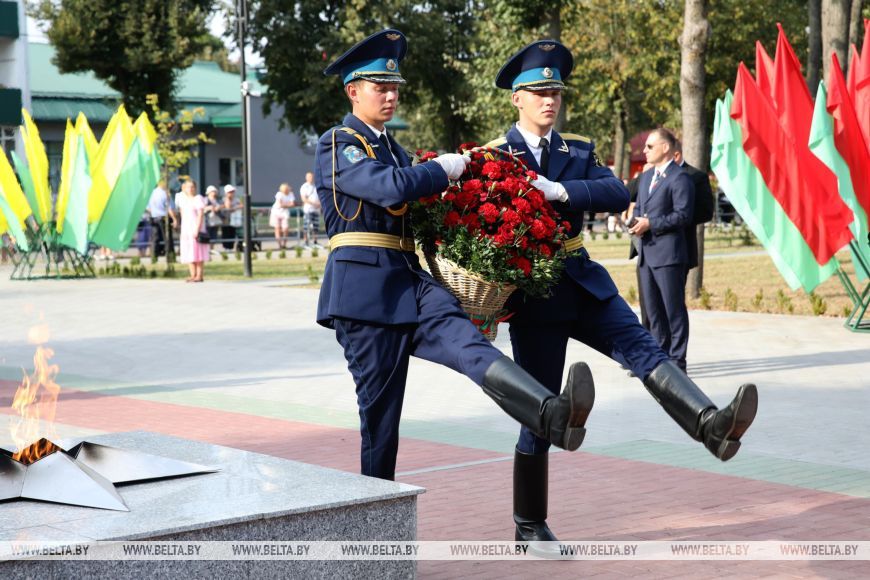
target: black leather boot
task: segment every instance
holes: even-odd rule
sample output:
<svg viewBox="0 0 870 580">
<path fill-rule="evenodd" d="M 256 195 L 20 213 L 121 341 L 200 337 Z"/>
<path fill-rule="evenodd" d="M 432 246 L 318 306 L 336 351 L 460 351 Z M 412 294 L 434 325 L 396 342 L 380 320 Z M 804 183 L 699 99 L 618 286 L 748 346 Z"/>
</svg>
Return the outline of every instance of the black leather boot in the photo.
<svg viewBox="0 0 870 580">
<path fill-rule="evenodd" d="M 539 542 L 557 542 L 558 540 L 549 528 L 546 522 L 548 505 L 548 453 L 534 455 L 515 450 L 513 481 L 513 498 L 515 529 L 515 540 L 519 542 L 529 542 L 529 551 L 537 556 L 546 557 L 559 557 L 561 554 L 557 545 L 537 544 Z"/>
<path fill-rule="evenodd" d="M 758 399 L 756 385 L 748 383 L 740 387 L 733 401 L 724 409 L 719 410 L 691 379 L 673 361 L 666 361 L 655 368 L 644 383 L 648 390 L 680 427 L 696 440 L 702 442 L 709 451 L 722 461 L 726 461 L 734 456 L 740 448 L 740 439 L 754 420 L 757 411 Z"/>
<path fill-rule="evenodd" d="M 491 363 L 485 374 L 482 388 L 504 411 L 538 436 L 561 448 L 572 451 L 580 446 L 585 436 L 585 424 L 594 402 L 594 385 L 590 369 L 585 363 L 576 363 L 570 367 L 565 388 L 560 395 L 555 396 L 528 373 L 506 356 Z"/>
</svg>

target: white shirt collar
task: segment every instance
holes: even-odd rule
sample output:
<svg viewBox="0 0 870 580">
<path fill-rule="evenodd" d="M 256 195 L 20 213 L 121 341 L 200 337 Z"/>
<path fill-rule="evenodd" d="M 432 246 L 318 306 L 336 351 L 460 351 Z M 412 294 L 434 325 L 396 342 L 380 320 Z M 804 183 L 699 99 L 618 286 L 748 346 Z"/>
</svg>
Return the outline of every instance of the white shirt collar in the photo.
<svg viewBox="0 0 870 580">
<path fill-rule="evenodd" d="M 374 133 L 376 138 L 379 139 L 381 135 L 382 134 L 386 135 L 387 131 L 386 126 L 383 131 L 381 131 L 370 125 L 366 123 L 366 126 Z"/>
<path fill-rule="evenodd" d="M 375 134 L 377 140 L 379 141 L 381 135 L 387 136 L 387 131 L 386 126 L 382 132 L 367 123 L 365 123 L 368 128 Z M 388 150 L 389 151 L 397 166 L 401 166 L 396 155 L 392 150 L 391 146 Z M 378 144 L 374 144 L 375 147 L 380 146 L 380 141 Z M 388 142 L 389 144 L 389 138 L 387 138 Z"/>
<path fill-rule="evenodd" d="M 661 167 L 656 167 L 655 166 L 654 171 L 660 175 L 664 175 L 667 169 L 674 161 L 673 159 L 670 159 L 666 164 Z"/>
<path fill-rule="evenodd" d="M 528 150 L 534 157 L 537 163 L 540 164 L 541 160 L 542 147 L 540 145 L 541 137 L 523 128 L 517 122 L 516 128 L 523 138 L 526 144 Z M 547 139 L 548 143 L 552 146 L 552 127 L 543 138 Z"/>
</svg>

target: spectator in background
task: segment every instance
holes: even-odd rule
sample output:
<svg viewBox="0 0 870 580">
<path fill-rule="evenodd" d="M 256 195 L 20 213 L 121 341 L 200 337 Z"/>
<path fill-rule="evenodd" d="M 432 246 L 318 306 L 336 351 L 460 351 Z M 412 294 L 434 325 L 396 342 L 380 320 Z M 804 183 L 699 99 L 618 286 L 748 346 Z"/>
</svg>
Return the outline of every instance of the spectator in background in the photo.
<svg viewBox="0 0 870 580">
<path fill-rule="evenodd" d="M 639 177 L 637 201 L 633 212 L 634 220 L 630 232 L 639 238 L 638 250 L 638 264 L 644 307 L 650 323 L 650 332 L 672 361 L 685 373 L 687 366 L 686 359 L 689 336 L 689 320 L 685 299 L 686 279 L 689 267 L 690 253 L 685 230 L 692 225 L 695 199 L 694 185 L 685 170 L 674 162 L 676 139 L 670 131 L 659 127 L 649 134 L 644 149 L 647 161 L 654 166 Z"/>
<path fill-rule="evenodd" d="M 636 174 L 632 180 L 627 185 L 630 196 L 630 205 L 625 215 L 632 216 L 637 202 L 638 188 L 639 179 L 641 174 L 655 167 L 650 163 L 646 163 L 640 172 Z M 650 329 L 649 319 L 645 307 L 643 299 L 643 294 L 640 290 L 641 282 L 639 267 L 636 267 L 636 277 L 638 292 L 638 301 L 641 314 L 641 322 L 643 327 L 648 330 Z M 638 254 L 637 248 L 640 243 L 638 238 L 632 236 L 630 246 L 629 259 L 634 259 Z M 634 224 L 630 219 L 627 224 L 630 229 Z"/>
<path fill-rule="evenodd" d="M 178 221 L 166 188 L 166 182 L 162 179 L 152 193 L 147 208 L 151 218 L 152 234 L 150 246 L 152 256 L 163 256 L 167 251 L 174 252 L 173 228 L 178 227 Z M 171 222 L 171 228 L 167 223 L 167 216 Z"/>
<path fill-rule="evenodd" d="M 223 247 L 228 250 L 233 250 L 238 233 L 238 229 L 243 227 L 243 203 L 235 198 L 236 191 L 235 187 L 230 184 L 224 185 L 224 198 L 221 210 L 223 219 L 223 225 L 221 235 L 223 239 Z"/>
<path fill-rule="evenodd" d="M 319 221 L 321 205 L 314 182 L 314 176 L 312 172 L 307 172 L 305 177 L 306 181 L 300 186 L 300 197 L 303 204 L 303 221 L 304 243 L 307 247 L 311 242 L 317 247 L 317 235 L 319 227 Z"/>
<path fill-rule="evenodd" d="M 200 233 L 206 233 L 205 210 L 206 203 L 204 198 L 196 194 L 196 184 L 191 180 L 186 180 L 182 185 L 182 192 L 176 196 L 176 204 L 181 214 L 180 251 L 180 262 L 188 264 L 190 275 L 186 282 L 203 282 L 203 263 L 209 260 L 209 244 L 198 241 Z"/>
<path fill-rule="evenodd" d="M 275 229 L 274 235 L 279 249 L 286 248 L 287 237 L 289 232 L 290 214 L 289 209 L 296 206 L 296 198 L 289 184 L 282 183 L 275 195 L 275 201 L 271 209 L 269 225 Z"/>
<path fill-rule="evenodd" d="M 218 239 L 220 227 L 223 222 L 221 214 L 221 204 L 218 198 L 218 188 L 210 184 L 206 190 L 205 208 L 204 209 L 205 213 L 206 229 L 211 241 L 209 246 L 213 248 L 214 241 Z"/>
<path fill-rule="evenodd" d="M 140 257 L 144 257 L 147 255 L 149 248 L 152 234 L 151 217 L 146 208 L 143 214 L 138 225 L 136 237 L 136 245 Z"/>
</svg>

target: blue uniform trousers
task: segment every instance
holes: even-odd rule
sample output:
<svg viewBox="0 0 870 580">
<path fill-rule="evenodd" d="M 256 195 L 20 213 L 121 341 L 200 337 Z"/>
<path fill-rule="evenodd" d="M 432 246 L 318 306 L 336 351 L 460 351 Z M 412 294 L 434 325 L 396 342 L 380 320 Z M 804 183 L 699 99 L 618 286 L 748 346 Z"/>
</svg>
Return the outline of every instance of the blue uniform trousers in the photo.
<svg viewBox="0 0 870 580">
<path fill-rule="evenodd" d="M 493 362 L 504 355 L 487 341 L 470 321 L 454 297 L 425 273 L 419 272 L 414 283 L 418 309 L 418 324 L 389 325 L 338 318 L 333 319 L 337 340 L 343 347 L 350 371 L 355 381 L 361 425 L 361 474 L 386 479 L 394 479 L 399 437 L 399 425 L 410 355 L 444 365 L 465 375 L 479 385 L 483 383 L 484 374 Z"/>
<path fill-rule="evenodd" d="M 510 323 L 510 330 L 514 359 L 517 363 L 555 394 L 560 393 L 568 338 L 575 339 L 627 366 L 639 377 L 644 378 L 668 357 L 652 337 L 639 323 L 636 315 L 620 296 L 616 295 L 604 300 L 597 299 L 581 286 L 575 284 L 576 298 L 582 305 L 580 309 L 582 316 L 579 320 L 543 322 Z M 537 454 L 546 453 L 550 445 L 549 441 L 539 438 L 523 426 L 516 449 L 524 453 Z"/>
<path fill-rule="evenodd" d="M 662 348 L 677 365 L 685 371 L 689 333 L 689 319 L 685 299 L 685 290 L 687 275 L 687 267 L 683 264 L 655 267 L 644 263 L 639 266 L 640 291 L 650 324 L 650 332 Z"/>
</svg>

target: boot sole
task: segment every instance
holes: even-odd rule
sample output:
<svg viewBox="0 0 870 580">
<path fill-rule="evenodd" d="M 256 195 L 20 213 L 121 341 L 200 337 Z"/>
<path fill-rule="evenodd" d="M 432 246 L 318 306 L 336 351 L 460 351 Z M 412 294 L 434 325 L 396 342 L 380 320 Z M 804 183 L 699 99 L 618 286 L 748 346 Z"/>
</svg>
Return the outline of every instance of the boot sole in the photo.
<svg viewBox="0 0 870 580">
<path fill-rule="evenodd" d="M 568 378 L 566 384 L 566 389 L 572 411 L 563 438 L 563 449 L 573 451 L 580 447 L 585 437 L 586 432 L 585 425 L 594 403 L 595 392 L 593 376 L 590 369 L 586 363 L 579 362 L 573 364 L 569 369 Z"/>
<path fill-rule="evenodd" d="M 757 387 L 753 384 L 749 383 L 741 386 L 736 397 L 737 403 L 737 408 L 730 428 L 717 448 L 716 455 L 721 461 L 728 461 L 739 451 L 741 444 L 739 440 L 745 433 L 751 425 L 757 413 L 758 400 Z"/>
</svg>

